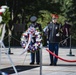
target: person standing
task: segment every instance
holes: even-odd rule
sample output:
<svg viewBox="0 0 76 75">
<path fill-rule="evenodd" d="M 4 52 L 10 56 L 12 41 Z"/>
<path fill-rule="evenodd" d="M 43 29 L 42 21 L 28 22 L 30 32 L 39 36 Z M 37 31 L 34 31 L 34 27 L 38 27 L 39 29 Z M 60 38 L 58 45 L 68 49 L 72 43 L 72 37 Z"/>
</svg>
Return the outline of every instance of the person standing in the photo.
<svg viewBox="0 0 76 75">
<path fill-rule="evenodd" d="M 57 55 L 58 55 L 59 44 L 60 40 L 60 25 L 57 23 L 58 15 L 54 14 L 52 14 L 52 21 L 46 26 L 48 26 L 47 29 L 49 42 L 49 50 L 53 52 Z M 58 59 L 52 55 L 50 53 L 50 65 L 57 65 L 57 61 Z"/>
<path fill-rule="evenodd" d="M 30 23 L 29 28 L 30 26 L 35 28 L 36 29 L 40 31 L 42 31 L 42 29 L 41 24 L 37 23 L 37 17 L 35 16 L 31 16 L 30 21 L 31 21 L 31 25 Z M 30 65 L 33 65 L 35 62 L 35 58 L 36 58 L 36 64 L 39 64 L 40 62 L 40 54 L 39 49 L 38 51 L 33 53 L 32 51 L 31 56 L 31 60 Z M 35 38 L 34 36 L 33 38 L 33 42 L 30 44 L 34 44 L 36 39 Z M 35 57 L 35 56 L 36 56 L 36 57 Z"/>
<path fill-rule="evenodd" d="M 71 46 L 70 45 L 70 38 L 69 38 L 71 34 L 70 32 L 71 28 L 71 26 L 67 20 L 66 21 L 65 19 L 64 24 L 62 28 L 63 34 L 62 32 L 63 36 L 63 38 L 62 36 L 63 40 L 64 40 L 66 41 L 64 41 L 67 47 Z M 65 39 L 66 39 L 67 40 L 65 40 Z"/>
</svg>

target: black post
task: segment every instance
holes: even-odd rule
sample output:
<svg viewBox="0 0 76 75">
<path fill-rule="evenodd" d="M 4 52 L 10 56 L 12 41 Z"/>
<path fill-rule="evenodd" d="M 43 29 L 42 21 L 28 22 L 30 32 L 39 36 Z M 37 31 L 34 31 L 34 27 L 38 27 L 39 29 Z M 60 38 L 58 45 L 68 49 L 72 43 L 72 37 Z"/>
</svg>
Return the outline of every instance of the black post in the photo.
<svg viewBox="0 0 76 75">
<path fill-rule="evenodd" d="M 14 54 L 12 53 L 11 52 L 10 43 L 11 39 L 11 35 L 9 30 L 8 40 L 9 48 L 8 54 Z"/>
<path fill-rule="evenodd" d="M 71 34 L 70 37 L 70 48 L 69 55 L 66 56 L 76 56 L 72 54 L 71 45 Z"/>
</svg>

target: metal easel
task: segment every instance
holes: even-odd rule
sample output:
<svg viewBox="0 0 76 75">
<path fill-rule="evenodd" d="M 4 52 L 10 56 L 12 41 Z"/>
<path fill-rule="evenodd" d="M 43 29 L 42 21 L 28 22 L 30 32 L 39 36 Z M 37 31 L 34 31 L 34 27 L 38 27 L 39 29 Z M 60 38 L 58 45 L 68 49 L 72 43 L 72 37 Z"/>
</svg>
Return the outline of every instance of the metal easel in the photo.
<svg viewBox="0 0 76 75">
<path fill-rule="evenodd" d="M 2 33 L 0 40 L 0 67 L 1 65 L 1 53 L 3 47 L 5 50 L 5 44 L 4 46 L 3 40 L 5 33 L 5 25 L 6 27 L 5 23 L 3 26 Z M 9 51 L 9 49 L 4 51 L 6 51 L 6 54 L 14 70 L 16 74 L 17 75 L 18 75 L 17 71 L 11 58 L 8 53 Z"/>
</svg>

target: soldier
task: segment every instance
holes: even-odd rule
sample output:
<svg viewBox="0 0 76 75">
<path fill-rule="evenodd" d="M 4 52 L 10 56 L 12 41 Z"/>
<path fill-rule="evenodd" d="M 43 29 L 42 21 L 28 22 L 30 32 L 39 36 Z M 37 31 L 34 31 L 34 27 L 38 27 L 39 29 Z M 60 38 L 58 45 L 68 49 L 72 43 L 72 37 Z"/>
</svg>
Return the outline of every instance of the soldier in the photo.
<svg viewBox="0 0 76 75">
<path fill-rule="evenodd" d="M 38 30 L 42 31 L 42 29 L 41 24 L 37 23 L 37 17 L 36 16 L 32 16 L 30 19 L 31 23 L 29 27 L 31 26 L 37 29 Z M 31 53 L 31 60 L 30 65 L 34 64 L 35 60 L 35 55 L 36 57 L 36 64 L 39 64 L 40 62 L 40 56 L 39 49 L 37 52 Z M 35 43 L 35 40 L 36 40 L 34 36 L 33 38 L 34 42 L 31 44 Z"/>
<path fill-rule="evenodd" d="M 49 42 L 49 50 L 53 52 L 57 55 L 58 55 L 58 51 L 60 38 L 60 25 L 57 23 L 58 15 L 54 14 L 52 14 L 52 21 L 48 23 L 50 24 L 46 25 L 48 26 L 47 29 Z M 58 59 L 52 55 L 50 53 L 50 65 L 57 65 L 57 61 Z"/>
</svg>

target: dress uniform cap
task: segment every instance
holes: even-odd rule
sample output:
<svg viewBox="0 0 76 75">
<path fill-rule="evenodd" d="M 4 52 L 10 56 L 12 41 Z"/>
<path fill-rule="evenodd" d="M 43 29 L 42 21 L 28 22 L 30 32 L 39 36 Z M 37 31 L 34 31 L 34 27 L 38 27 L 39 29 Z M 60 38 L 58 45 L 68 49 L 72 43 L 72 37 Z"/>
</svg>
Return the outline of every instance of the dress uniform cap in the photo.
<svg viewBox="0 0 76 75">
<path fill-rule="evenodd" d="M 37 20 L 37 17 L 36 16 L 32 16 L 30 19 L 31 22 L 33 22 Z"/>
</svg>

